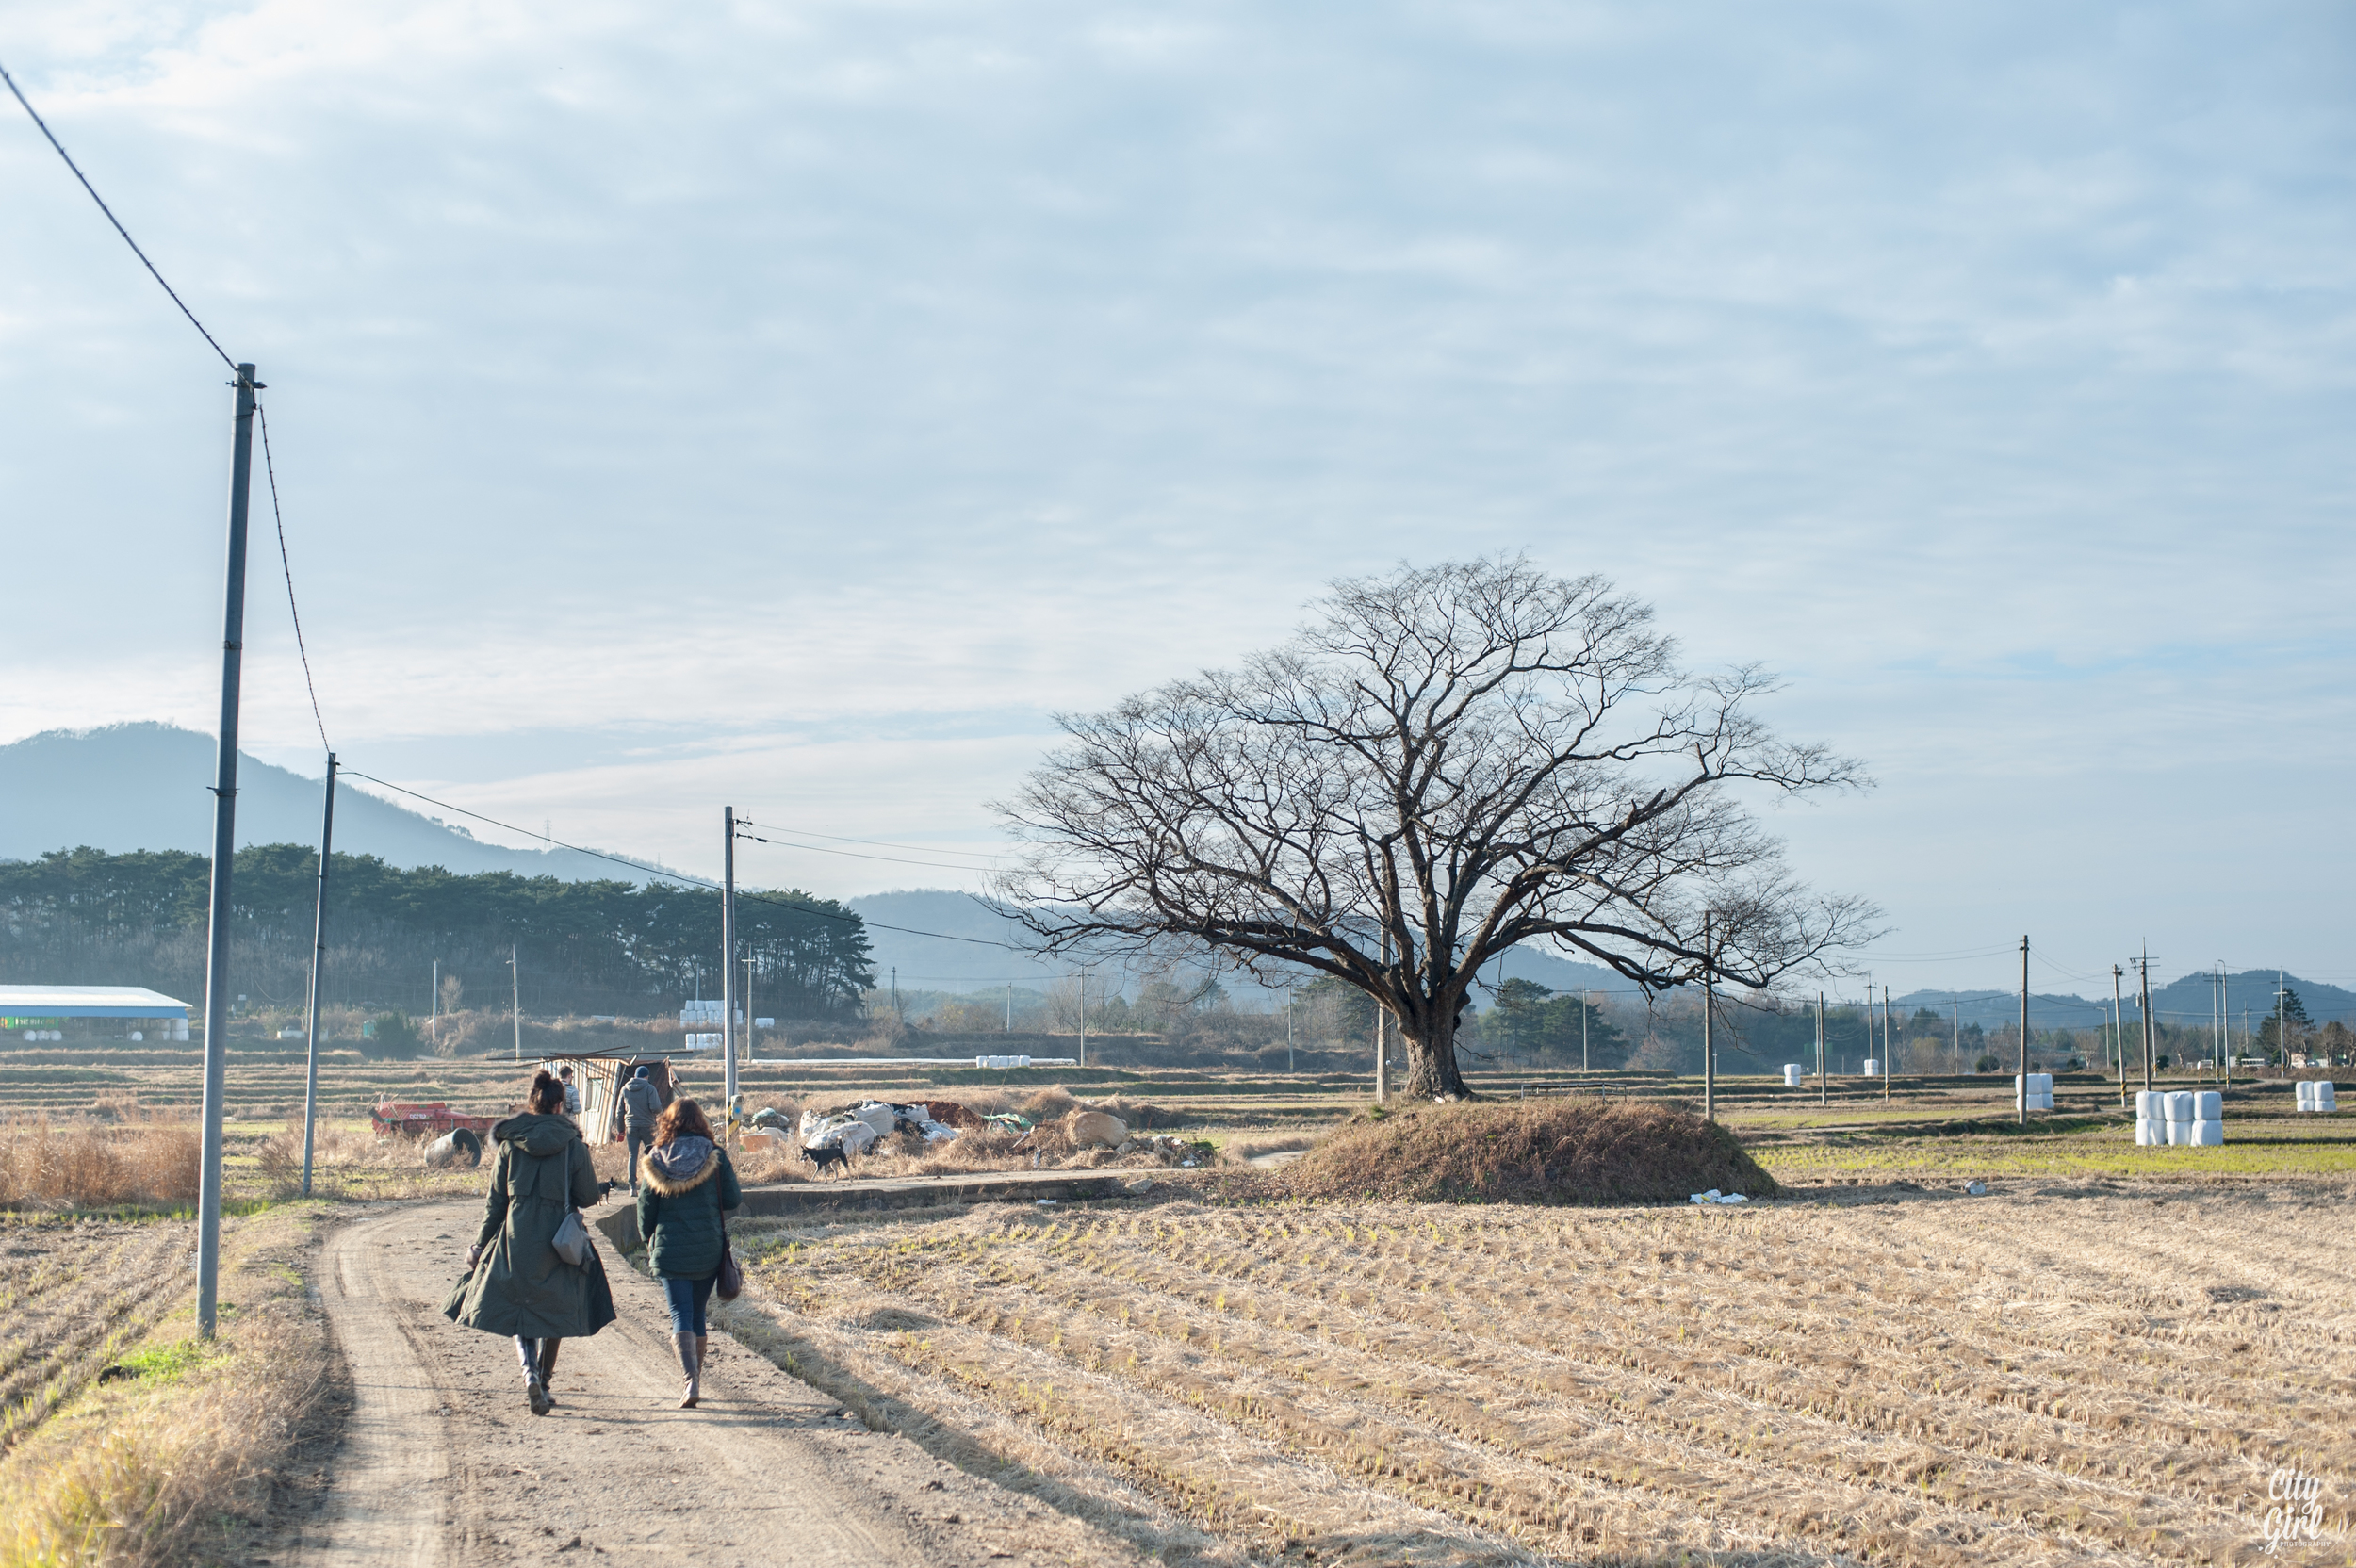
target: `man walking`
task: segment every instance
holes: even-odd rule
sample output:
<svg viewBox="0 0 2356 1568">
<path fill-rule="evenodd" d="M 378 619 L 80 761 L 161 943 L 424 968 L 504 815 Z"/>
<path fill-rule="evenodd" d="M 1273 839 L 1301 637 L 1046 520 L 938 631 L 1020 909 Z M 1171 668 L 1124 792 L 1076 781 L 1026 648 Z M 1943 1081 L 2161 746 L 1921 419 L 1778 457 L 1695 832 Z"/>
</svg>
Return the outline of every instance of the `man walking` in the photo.
<svg viewBox="0 0 2356 1568">
<path fill-rule="evenodd" d="M 630 1161 L 630 1190 L 636 1195 L 640 1182 L 639 1158 L 642 1150 L 650 1147 L 654 1139 L 656 1122 L 662 1109 L 660 1093 L 652 1082 L 650 1065 L 639 1064 L 622 1093 L 626 1145 Z"/>
</svg>

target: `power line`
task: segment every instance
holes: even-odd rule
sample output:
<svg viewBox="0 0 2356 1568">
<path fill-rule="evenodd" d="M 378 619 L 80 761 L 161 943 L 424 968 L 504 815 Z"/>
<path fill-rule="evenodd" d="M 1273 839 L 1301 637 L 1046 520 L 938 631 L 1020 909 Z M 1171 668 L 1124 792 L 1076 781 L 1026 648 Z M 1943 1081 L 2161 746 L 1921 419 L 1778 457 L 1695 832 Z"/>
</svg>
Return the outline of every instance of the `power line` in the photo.
<svg viewBox="0 0 2356 1568">
<path fill-rule="evenodd" d="M 803 838 L 824 839 L 832 841 L 910 850 L 925 853 L 950 853 L 978 859 L 1004 860 L 1008 857 L 993 852 L 968 852 L 933 845 L 921 845 L 887 841 L 874 841 L 774 825 L 768 825 L 777 831 L 788 832 Z M 737 820 L 740 826 L 761 825 L 748 817 L 740 815 Z"/>
<path fill-rule="evenodd" d="M 0 77 L 57 154 L 145 268 L 218 355 L 236 373 L 236 363 L 196 317 L 125 228 L 32 106 L 5 67 L 0 67 Z"/>
<path fill-rule="evenodd" d="M 257 395 L 255 407 L 261 431 L 268 480 L 290 611 L 307 691 L 323 750 L 333 752 L 324 727 L 303 636 L 291 574 L 291 569 L 272 461 L 266 410 Z"/>
<path fill-rule="evenodd" d="M 857 851 L 832 849 L 818 845 L 794 843 L 783 841 L 777 841 L 749 833 L 739 833 L 738 838 L 763 844 L 868 860 L 965 872 L 988 872 L 993 868 L 864 854 Z"/>
<path fill-rule="evenodd" d="M 691 874 L 664 870 L 602 851 L 577 845 L 465 808 L 347 766 L 340 771 L 345 777 L 362 778 L 408 796 L 518 835 L 639 872 L 714 891 L 722 891 L 721 884 Z M 738 901 L 764 904 L 845 923 L 1018 952 L 1027 951 L 1017 944 L 906 927 L 867 920 L 855 912 L 834 911 L 816 906 L 738 890 Z"/>
</svg>

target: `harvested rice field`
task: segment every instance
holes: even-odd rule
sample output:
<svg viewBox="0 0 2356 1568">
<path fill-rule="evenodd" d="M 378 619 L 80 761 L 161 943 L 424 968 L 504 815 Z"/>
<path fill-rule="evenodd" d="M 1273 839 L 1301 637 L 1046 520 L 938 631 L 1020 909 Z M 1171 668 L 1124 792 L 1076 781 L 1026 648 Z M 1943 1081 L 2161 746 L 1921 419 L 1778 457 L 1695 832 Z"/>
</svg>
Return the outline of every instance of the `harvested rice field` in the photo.
<svg viewBox="0 0 2356 1568">
<path fill-rule="evenodd" d="M 1186 1197 L 1061 1211 L 997 1205 L 855 1223 L 750 1222 L 736 1228 L 752 1282 L 728 1325 L 866 1419 L 1104 1523 L 1170 1561 L 1416 1563 L 1698 1560 L 1754 1563 L 2347 1562 L 2356 1454 L 2356 1254 L 2344 1225 L 2356 1191 L 2307 1181 L 2216 1188 L 2093 1182 L 1964 1194 L 1847 1189 L 1738 1208 L 1567 1209 L 1363 1204 L 1222 1206 Z M 2266 1546 L 2269 1486 L 2285 1468 L 2317 1478 L 2322 1537 Z"/>
<path fill-rule="evenodd" d="M 193 1285 L 194 1224 L 179 1220 L 11 1219 L 0 1225 L 0 1454 L 7 1451 L 152 1329 Z"/>
</svg>

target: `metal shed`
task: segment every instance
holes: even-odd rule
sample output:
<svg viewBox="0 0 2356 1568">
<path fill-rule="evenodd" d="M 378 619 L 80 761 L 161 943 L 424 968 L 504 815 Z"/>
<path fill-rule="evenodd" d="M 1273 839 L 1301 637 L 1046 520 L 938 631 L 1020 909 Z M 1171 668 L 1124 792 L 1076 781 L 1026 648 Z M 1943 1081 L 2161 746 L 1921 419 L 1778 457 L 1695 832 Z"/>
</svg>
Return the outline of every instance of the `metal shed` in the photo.
<svg viewBox="0 0 2356 1568">
<path fill-rule="evenodd" d="M 188 1040 L 189 1004 L 149 989 L 131 987 L 41 986 L 0 986 L 0 1029 L 39 1028 L 76 1020 L 152 1021 L 168 1024 L 172 1039 Z"/>
</svg>

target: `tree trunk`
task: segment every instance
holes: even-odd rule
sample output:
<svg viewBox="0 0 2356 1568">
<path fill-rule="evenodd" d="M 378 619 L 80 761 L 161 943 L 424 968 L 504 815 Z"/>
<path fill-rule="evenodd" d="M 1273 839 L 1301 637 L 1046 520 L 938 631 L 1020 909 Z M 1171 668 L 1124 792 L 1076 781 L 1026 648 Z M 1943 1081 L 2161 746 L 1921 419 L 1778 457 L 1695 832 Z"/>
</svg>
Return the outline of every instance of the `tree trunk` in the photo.
<svg viewBox="0 0 2356 1568">
<path fill-rule="evenodd" d="M 1453 1040 L 1454 1018 L 1448 1017 L 1433 1024 L 1423 1037 L 1410 1033 L 1406 1022 L 1401 1021 L 1400 1033 L 1406 1055 L 1406 1070 L 1399 1092 L 1413 1100 L 1428 1102 L 1437 1100 L 1470 1100 L 1474 1096 L 1460 1075 Z"/>
</svg>

